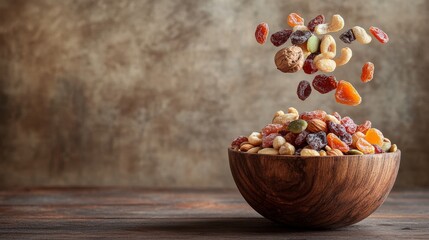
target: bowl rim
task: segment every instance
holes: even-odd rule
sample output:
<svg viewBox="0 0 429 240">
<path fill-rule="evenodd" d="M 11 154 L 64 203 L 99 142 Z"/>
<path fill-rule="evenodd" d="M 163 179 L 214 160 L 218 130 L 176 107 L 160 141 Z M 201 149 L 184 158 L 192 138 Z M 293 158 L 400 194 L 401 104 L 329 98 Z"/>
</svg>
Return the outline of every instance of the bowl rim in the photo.
<svg viewBox="0 0 429 240">
<path fill-rule="evenodd" d="M 373 154 L 353 155 L 331 156 L 311 156 L 291 155 L 279 155 L 281 154 L 275 155 L 266 154 L 252 153 L 244 152 L 236 150 L 235 151 L 232 147 L 228 147 L 228 151 L 234 152 L 240 154 L 252 156 L 252 155 L 257 156 L 266 156 L 278 158 L 292 159 L 301 158 L 322 158 L 326 157 L 333 158 L 331 157 L 340 158 L 345 158 L 343 157 L 350 158 L 359 158 L 366 157 L 375 156 L 392 155 L 399 154 L 402 152 L 398 149 L 397 151 L 393 152 L 386 152 L 377 154 Z"/>
</svg>

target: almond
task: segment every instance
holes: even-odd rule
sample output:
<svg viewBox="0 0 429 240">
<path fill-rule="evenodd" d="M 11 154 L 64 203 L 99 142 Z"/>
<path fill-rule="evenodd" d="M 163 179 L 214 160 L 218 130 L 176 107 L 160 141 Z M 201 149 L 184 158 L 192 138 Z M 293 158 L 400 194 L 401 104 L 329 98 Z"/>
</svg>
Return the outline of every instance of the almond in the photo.
<svg viewBox="0 0 429 240">
<path fill-rule="evenodd" d="M 308 121 L 307 120 L 308 125 L 307 127 L 307 131 L 314 133 L 317 132 L 324 131 L 322 132 L 327 132 L 327 124 L 323 121 L 319 119 L 312 119 Z"/>
</svg>

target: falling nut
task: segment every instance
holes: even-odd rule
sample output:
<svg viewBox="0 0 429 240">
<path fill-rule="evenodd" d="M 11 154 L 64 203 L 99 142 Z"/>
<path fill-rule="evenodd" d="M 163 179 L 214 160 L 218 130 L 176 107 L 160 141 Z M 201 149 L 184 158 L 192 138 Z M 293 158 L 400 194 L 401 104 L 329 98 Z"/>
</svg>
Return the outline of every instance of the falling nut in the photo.
<svg viewBox="0 0 429 240">
<path fill-rule="evenodd" d="M 289 46 L 291 47 L 284 48 L 278 51 L 275 56 L 275 63 L 278 69 L 283 72 L 286 73 L 293 73 L 298 71 L 303 67 L 304 61 L 304 54 L 301 48 L 297 46 Z"/>
</svg>

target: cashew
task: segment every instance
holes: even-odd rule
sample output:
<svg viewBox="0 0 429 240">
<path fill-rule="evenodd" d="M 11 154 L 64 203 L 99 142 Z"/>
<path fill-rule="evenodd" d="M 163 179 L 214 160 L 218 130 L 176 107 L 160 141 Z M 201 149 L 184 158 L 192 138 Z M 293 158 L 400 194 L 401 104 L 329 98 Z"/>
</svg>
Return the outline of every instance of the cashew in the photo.
<svg viewBox="0 0 429 240">
<path fill-rule="evenodd" d="M 292 107 L 288 108 L 288 113 L 291 113 L 292 115 L 292 113 L 297 115 L 298 117 L 294 120 L 297 120 L 299 116 L 299 113 L 297 109 Z"/>
<path fill-rule="evenodd" d="M 333 53 L 333 57 L 331 58 L 335 57 L 336 53 L 336 42 L 334 38 L 330 35 L 326 35 L 324 36 L 323 37 L 320 46 L 320 52 L 323 53 Z"/>
<path fill-rule="evenodd" d="M 282 145 L 286 143 L 286 142 L 285 138 L 281 136 L 278 136 L 274 138 L 273 143 L 273 148 L 277 150 L 279 150 L 279 149 Z"/>
<path fill-rule="evenodd" d="M 333 60 L 335 61 L 337 66 L 341 66 L 346 64 L 351 59 L 352 55 L 352 50 L 350 48 L 346 47 L 341 49 L 341 54 L 339 58 Z"/>
<path fill-rule="evenodd" d="M 326 151 L 322 150 L 319 151 L 320 156 L 327 156 L 327 155 Z"/>
<path fill-rule="evenodd" d="M 314 63 L 316 64 L 319 60 L 324 59 L 332 59 L 336 56 L 331 52 L 326 52 L 328 53 L 322 53 L 316 56 L 313 60 Z"/>
<path fill-rule="evenodd" d="M 331 21 L 330 23 L 320 24 L 315 27 L 315 33 L 321 35 L 326 34 L 332 32 L 337 32 L 344 28 L 344 24 L 345 26 L 344 19 L 339 15 L 337 14 L 332 16 Z"/>
<path fill-rule="evenodd" d="M 286 143 L 282 145 L 279 149 L 279 154 L 284 155 L 294 155 L 295 153 L 295 147 L 291 144 L 287 142 Z"/>
<path fill-rule="evenodd" d="M 254 146 L 258 146 L 262 144 L 262 134 L 259 132 L 253 132 L 249 135 L 248 140 L 248 142 Z"/>
<path fill-rule="evenodd" d="M 344 24 L 345 26 L 344 19 L 339 15 L 337 14 L 332 16 L 330 24 L 328 26 L 328 32 L 337 32 L 344 28 Z"/>
<path fill-rule="evenodd" d="M 259 149 L 258 154 L 276 155 L 280 154 L 279 153 L 278 150 L 277 150 L 273 148 L 264 148 L 260 150 Z"/>
<path fill-rule="evenodd" d="M 316 67 L 320 70 L 324 72 L 332 72 L 334 71 L 336 67 L 336 63 L 335 61 L 330 59 L 325 59 L 325 58 L 316 62 Z"/>
<path fill-rule="evenodd" d="M 356 26 L 352 28 L 353 34 L 354 34 L 357 41 L 362 44 L 367 44 L 371 42 L 372 40 L 372 38 L 362 27 Z"/>
</svg>

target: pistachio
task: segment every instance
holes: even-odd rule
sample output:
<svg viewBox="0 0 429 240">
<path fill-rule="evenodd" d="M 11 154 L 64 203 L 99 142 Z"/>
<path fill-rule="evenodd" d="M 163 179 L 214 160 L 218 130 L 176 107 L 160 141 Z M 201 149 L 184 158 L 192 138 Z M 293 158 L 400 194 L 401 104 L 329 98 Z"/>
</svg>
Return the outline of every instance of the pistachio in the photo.
<svg viewBox="0 0 429 240">
<path fill-rule="evenodd" d="M 347 154 L 350 155 L 364 155 L 362 152 L 356 149 L 352 149 L 348 151 Z"/>
<path fill-rule="evenodd" d="M 308 124 L 307 123 L 305 120 L 299 119 L 294 121 L 293 121 L 289 123 L 287 130 L 291 132 L 296 134 L 300 133 L 306 129 Z"/>
</svg>

